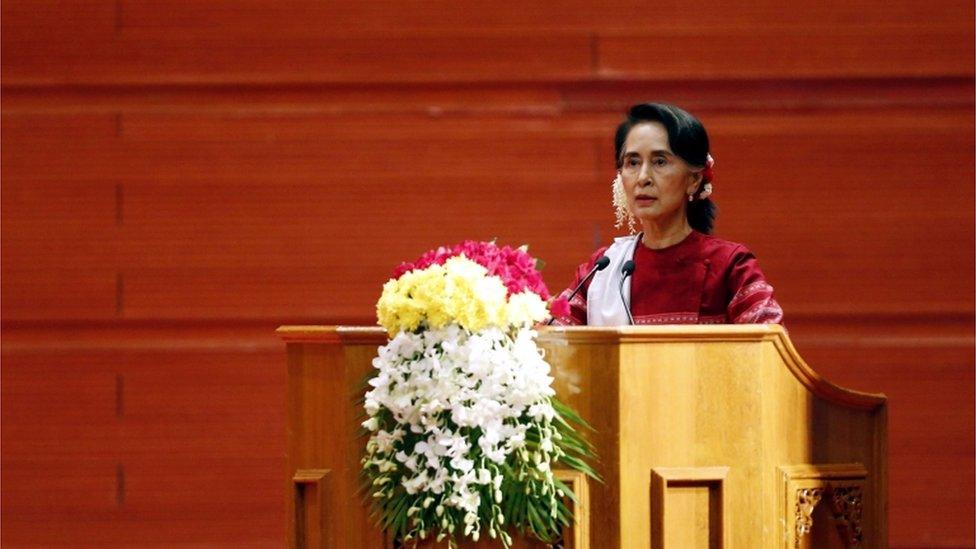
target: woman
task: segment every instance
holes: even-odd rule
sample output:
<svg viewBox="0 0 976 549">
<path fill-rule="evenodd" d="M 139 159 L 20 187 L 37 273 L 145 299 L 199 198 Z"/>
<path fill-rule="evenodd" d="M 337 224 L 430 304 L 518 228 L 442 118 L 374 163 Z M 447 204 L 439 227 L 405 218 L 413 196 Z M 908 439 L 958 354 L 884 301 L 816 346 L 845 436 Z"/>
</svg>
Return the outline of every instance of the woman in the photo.
<svg viewBox="0 0 976 549">
<path fill-rule="evenodd" d="M 617 175 L 613 183 L 613 200 L 617 213 L 617 227 L 627 223 L 632 234 L 639 223 L 640 233 L 616 239 L 611 246 L 597 250 L 586 264 L 579 266 L 573 285 L 562 294 L 567 298 L 578 285 L 580 290 L 569 300 L 570 313 L 555 320 L 557 324 L 617 325 L 642 324 L 781 323 L 783 314 L 753 255 L 743 245 L 711 237 L 716 208 L 711 200 L 713 171 L 707 133 L 699 120 L 680 108 L 665 104 L 644 104 L 633 106 L 617 130 L 615 140 Z M 611 260 L 605 268 L 597 269 L 603 255 Z M 596 268 L 591 280 L 585 278 Z"/>
</svg>

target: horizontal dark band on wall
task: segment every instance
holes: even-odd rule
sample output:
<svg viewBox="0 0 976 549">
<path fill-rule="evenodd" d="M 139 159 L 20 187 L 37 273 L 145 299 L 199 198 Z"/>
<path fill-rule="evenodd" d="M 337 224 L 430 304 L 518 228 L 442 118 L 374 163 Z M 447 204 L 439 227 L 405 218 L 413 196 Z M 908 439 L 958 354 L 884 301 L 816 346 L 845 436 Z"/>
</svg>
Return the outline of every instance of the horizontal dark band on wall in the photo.
<svg viewBox="0 0 976 549">
<path fill-rule="evenodd" d="M 257 112 L 271 108 L 292 113 L 318 113 L 347 114 L 389 112 L 427 114 L 433 116 L 486 112 L 524 116 L 584 112 L 619 112 L 633 102 L 652 99 L 677 102 L 694 111 L 717 109 L 747 112 L 789 110 L 874 109 L 911 107 L 928 108 L 971 108 L 974 104 L 974 83 L 972 78 L 951 77 L 887 78 L 801 78 L 779 79 L 757 78 L 655 80 L 606 77 L 565 81 L 436 82 L 264 84 L 244 84 L 233 82 L 205 84 L 172 83 L 83 85 L 48 83 L 27 84 L 5 83 L 0 88 L 4 96 L 3 112 L 114 112 L 120 110 L 191 110 L 195 112 Z"/>
</svg>

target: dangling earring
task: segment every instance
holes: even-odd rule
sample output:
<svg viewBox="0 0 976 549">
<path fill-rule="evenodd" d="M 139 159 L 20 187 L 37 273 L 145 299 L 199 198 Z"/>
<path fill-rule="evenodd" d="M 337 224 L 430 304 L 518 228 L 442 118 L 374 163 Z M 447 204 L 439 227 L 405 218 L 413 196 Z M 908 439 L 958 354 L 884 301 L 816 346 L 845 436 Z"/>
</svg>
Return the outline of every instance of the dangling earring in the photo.
<svg viewBox="0 0 976 549">
<path fill-rule="evenodd" d="M 704 200 L 711 195 L 713 191 L 713 187 L 710 182 L 704 184 L 703 188 L 700 193 L 700 198 Z"/>
<path fill-rule="evenodd" d="M 612 183 L 612 203 L 614 207 L 616 219 L 615 227 L 620 228 L 626 223 L 629 231 L 632 235 L 636 233 L 635 219 L 627 207 L 627 203 L 626 194 L 624 190 L 621 173 L 618 171 L 616 176 Z"/>
<path fill-rule="evenodd" d="M 688 202 L 692 202 L 694 200 L 694 196 L 693 194 L 689 194 L 688 197 Z"/>
</svg>

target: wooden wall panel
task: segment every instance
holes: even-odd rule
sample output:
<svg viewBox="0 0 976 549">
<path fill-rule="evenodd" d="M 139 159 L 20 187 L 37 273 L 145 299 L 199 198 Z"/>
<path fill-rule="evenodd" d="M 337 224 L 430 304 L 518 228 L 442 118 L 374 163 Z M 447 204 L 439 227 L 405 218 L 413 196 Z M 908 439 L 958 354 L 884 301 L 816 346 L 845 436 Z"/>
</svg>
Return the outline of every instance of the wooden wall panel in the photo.
<svg viewBox="0 0 976 549">
<path fill-rule="evenodd" d="M 9 0 L 0 6 L 0 75 L 3 81 L 0 208 L 2 290 L 3 546 L 71 543 L 193 544 L 264 547 L 284 539 L 280 486 L 283 350 L 271 332 L 277 323 L 370 323 L 379 287 L 396 264 L 438 244 L 474 237 L 523 244 L 549 263 L 544 276 L 555 291 L 567 284 L 575 265 L 615 234 L 609 204 L 613 128 L 627 105 L 652 98 L 678 103 L 700 116 L 710 130 L 717 166 L 718 235 L 750 245 L 775 287 L 799 350 L 817 370 L 843 385 L 890 394 L 891 546 L 972 546 L 974 245 L 973 4 L 955 0 L 927 4 L 870 0 L 702 5 L 626 0 L 610 8 L 581 0 L 477 6 L 444 1 L 359 3 L 290 1 Z"/>
<path fill-rule="evenodd" d="M 554 115 L 512 119 L 505 115 L 373 118 L 361 115 L 280 115 L 263 111 L 241 115 L 121 113 L 120 132 L 102 141 L 105 132 L 93 132 L 91 146 L 76 150 L 78 115 L 7 115 L 12 124 L 4 152 L 12 158 L 34 157 L 38 171 L 11 165 L 5 190 L 5 265 L 13 265 L 3 288 L 14 304 L 6 312 L 13 318 L 48 318 L 56 297 L 96 296 L 77 306 L 94 317 L 236 318 L 369 314 L 378 287 L 396 263 L 439 243 L 468 238 L 498 238 L 509 244 L 527 243 L 548 262 L 547 276 L 554 290 L 568 283 L 573 268 L 613 235 L 606 181 L 612 176 L 611 116 L 605 113 Z M 789 314 L 823 313 L 854 306 L 860 313 L 973 311 L 973 280 L 942 273 L 973 271 L 973 187 L 961 183 L 974 178 L 973 165 L 958 162 L 974 150 L 973 124 L 960 109 L 939 110 L 920 119 L 913 110 L 751 114 L 701 113 L 712 132 L 717 168 L 718 235 L 748 243 L 761 259 Z M 52 283 L 47 302 L 19 304 L 20 284 L 33 285 L 32 269 L 42 281 L 52 270 L 102 282 L 86 293 Z M 114 151 L 91 159 L 97 144 Z"/>
<path fill-rule="evenodd" d="M 118 276 L 114 269 L 101 267 L 90 269 L 67 268 L 57 269 L 30 264 L 33 253 L 26 253 L 22 256 L 10 258 L 4 253 L 5 264 L 2 270 L 2 286 L 3 316 L 8 319 L 44 319 L 51 320 L 80 319 L 84 320 L 114 318 L 118 313 Z"/>
<path fill-rule="evenodd" d="M 71 361 L 53 361 L 50 356 L 40 356 L 30 353 L 19 358 L 20 368 L 4 363 L 2 371 L 3 417 L 5 421 L 3 459 L 33 456 L 64 459 L 84 454 L 91 458 L 98 457 L 98 449 L 107 450 L 114 436 L 116 405 L 116 375 L 104 360 L 78 359 Z M 49 380 L 49 383 L 36 383 L 40 380 Z"/>
<path fill-rule="evenodd" d="M 972 72 L 972 59 L 961 54 L 973 40 L 972 31 L 946 32 L 946 28 L 912 28 L 913 40 L 905 41 L 906 25 L 870 26 L 854 24 L 840 27 L 833 25 L 806 27 L 770 25 L 739 27 L 725 25 L 711 30 L 705 39 L 700 38 L 701 29 L 695 26 L 662 29 L 651 37 L 638 33 L 601 37 L 597 54 L 601 73 L 613 77 L 660 77 L 696 79 L 709 78 L 773 78 L 788 75 L 793 78 L 902 76 L 909 77 L 964 75 Z"/>
<path fill-rule="evenodd" d="M 13 337 L 5 336 L 2 373 L 4 546 L 70 543 L 177 543 L 274 544 L 284 538 L 284 511 L 280 493 L 285 441 L 283 360 L 269 327 L 257 339 L 248 331 L 245 345 L 231 344 L 223 332 L 202 330 L 195 334 L 137 330 L 121 338 L 105 330 L 83 333 L 68 329 L 61 337 L 32 337 L 29 330 Z M 34 528 L 38 522 L 52 522 L 52 517 L 60 517 L 53 528 Z"/>
<path fill-rule="evenodd" d="M 166 151 L 154 151 L 161 156 L 145 158 L 146 151 L 121 139 L 122 117 L 117 113 L 95 116 L 79 116 L 73 113 L 17 114 L 4 116 L 5 129 L 3 135 L 4 144 L 3 157 L 5 168 L 13 175 L 12 179 L 37 186 L 50 185 L 60 182 L 82 184 L 117 183 L 145 177 L 152 177 L 152 171 L 147 172 L 147 165 L 165 165 L 175 159 L 165 156 Z M 75 125 L 84 123 L 85 118 L 99 124 L 98 132 L 81 133 Z M 171 156 L 188 151 L 188 147 L 173 143 Z M 117 218 L 113 213 L 111 220 Z"/>
<path fill-rule="evenodd" d="M 102 170 L 92 170 L 90 177 L 70 177 L 101 148 L 115 139 L 115 117 L 87 114 L 49 116 L 26 114 L 13 116 L 5 114 L 2 120 L 2 143 L 3 183 L 0 193 L 2 205 L 2 286 L 3 310 L 5 318 L 111 318 L 117 314 L 118 195 L 121 189 L 112 178 L 99 177 Z"/>
<path fill-rule="evenodd" d="M 542 32 L 591 30 L 612 31 L 643 29 L 671 26 L 684 28 L 697 27 L 705 32 L 724 27 L 773 22 L 781 26 L 819 26 L 865 24 L 913 24 L 917 26 L 958 28 L 973 9 L 971 4 L 957 0 L 940 0 L 920 22 L 918 5 L 906 1 L 890 2 L 883 11 L 871 0 L 857 0 L 843 2 L 794 3 L 787 8 L 774 0 L 758 0 L 747 5 L 713 3 L 695 8 L 676 0 L 657 1 L 651 10 L 644 0 L 621 0 L 612 9 L 584 0 L 557 0 L 524 5 L 500 2 L 479 10 L 447 0 L 413 0 L 398 2 L 363 2 L 352 5 L 323 3 L 312 0 L 291 0 L 270 5 L 259 0 L 217 0 L 204 5 L 188 0 L 167 2 L 170 9 L 160 9 L 160 4 L 151 0 L 124 0 L 120 16 L 124 27 L 177 31 L 187 29 L 203 30 L 218 27 L 239 32 L 267 32 L 271 28 L 287 33 L 317 32 L 321 33 L 362 32 L 388 33 L 392 31 L 438 34 L 457 30 L 487 32 L 518 31 Z"/>
<path fill-rule="evenodd" d="M 903 2 L 878 9 L 868 2 L 822 4 L 818 7 L 783 8 L 782 4 L 767 1 L 744 11 L 732 3 L 694 10 L 678 2 L 648 8 L 639 1 L 609 9 L 581 2 L 542 5 L 534 9 L 488 7 L 481 10 L 435 3 L 371 4 L 350 9 L 345 4 L 283 3 L 272 7 L 262 3 L 202 5 L 184 1 L 167 6 L 155 2 L 101 1 L 89 5 L 58 1 L 27 9 L 18 1 L 4 8 L 3 77 L 12 83 L 78 83 L 249 82 L 253 83 L 556 80 L 637 75 L 653 78 L 859 76 L 965 76 L 974 70 L 970 52 L 974 32 L 961 21 L 973 21 L 973 5 L 961 2 L 940 2 L 935 15 L 920 26 L 914 3 Z M 91 21 L 95 30 L 61 33 L 64 6 L 80 21 Z M 29 32 L 36 26 L 56 32 Z"/>
<path fill-rule="evenodd" d="M 3 504 L 5 508 L 4 519 L 5 529 L 19 523 L 26 524 L 47 522 L 52 516 L 63 517 L 82 517 L 87 520 L 99 515 L 110 515 L 116 507 L 117 485 L 117 463 L 115 459 L 100 457 L 82 457 L 83 452 L 75 451 L 71 457 L 51 458 L 42 456 L 44 452 L 34 450 L 29 459 L 3 458 Z M 71 540 L 63 530 L 59 535 L 62 540 Z M 6 545 L 9 538 L 5 536 L 3 540 Z M 9 435 L 9 441 L 17 435 Z M 40 542 L 35 536 L 33 542 Z"/>
<path fill-rule="evenodd" d="M 201 83 L 240 81 L 259 83 L 437 81 L 547 80 L 580 78 L 591 71 L 591 40 L 587 35 L 540 36 L 533 33 L 493 35 L 481 35 L 459 32 L 432 36 L 391 32 L 371 35 L 345 31 L 338 37 L 310 26 L 289 35 L 264 30 L 245 34 L 208 29 L 157 30 L 153 27 L 126 27 L 123 4 L 117 27 L 88 45 L 84 58 L 66 54 L 67 47 L 52 36 L 40 43 L 35 36 L 15 33 L 4 38 L 4 77 L 14 83 L 32 84 L 54 82 L 89 84 L 113 82 L 148 84 L 178 81 Z"/>
</svg>

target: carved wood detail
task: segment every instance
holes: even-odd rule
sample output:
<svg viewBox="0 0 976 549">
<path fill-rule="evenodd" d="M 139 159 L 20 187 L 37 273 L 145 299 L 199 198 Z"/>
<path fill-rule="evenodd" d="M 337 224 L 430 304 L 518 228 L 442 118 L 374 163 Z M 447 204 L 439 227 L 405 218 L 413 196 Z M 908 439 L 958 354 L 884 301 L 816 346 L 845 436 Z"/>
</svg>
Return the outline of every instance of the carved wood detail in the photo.
<svg viewBox="0 0 976 549">
<path fill-rule="evenodd" d="M 862 521 L 864 506 L 864 485 L 868 474 L 862 464 L 830 464 L 826 465 L 805 465 L 780 467 L 785 495 L 783 523 L 788 525 L 785 547 L 796 549 L 801 547 L 804 537 L 810 534 L 813 526 L 813 513 L 819 503 L 825 500 L 829 502 L 835 527 L 844 545 L 849 548 L 861 548 L 864 541 Z"/>
<path fill-rule="evenodd" d="M 810 533 L 813 524 L 812 515 L 815 508 L 822 498 L 823 493 L 823 489 L 819 488 L 807 488 L 797 490 L 796 496 L 795 515 L 796 528 L 795 529 L 796 547 L 799 547 L 801 538 Z"/>
<path fill-rule="evenodd" d="M 860 547 L 863 540 L 863 531 L 861 525 L 861 519 L 863 512 L 863 492 L 860 486 L 850 486 L 846 487 L 834 486 L 831 490 L 831 504 L 835 524 L 845 543 L 849 547 Z"/>
</svg>

